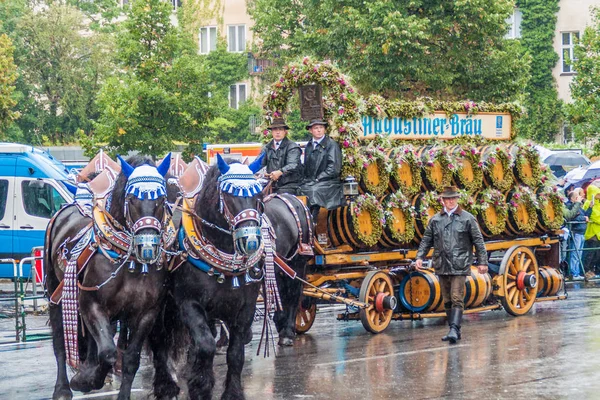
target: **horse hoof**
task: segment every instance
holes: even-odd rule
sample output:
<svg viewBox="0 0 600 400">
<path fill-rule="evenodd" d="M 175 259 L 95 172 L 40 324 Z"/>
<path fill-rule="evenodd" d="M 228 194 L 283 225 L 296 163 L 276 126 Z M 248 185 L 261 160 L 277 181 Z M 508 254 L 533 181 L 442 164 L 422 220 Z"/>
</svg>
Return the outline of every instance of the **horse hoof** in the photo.
<svg viewBox="0 0 600 400">
<path fill-rule="evenodd" d="M 71 390 L 85 393 L 89 392 L 93 390 L 92 385 L 89 381 L 87 376 L 86 376 L 80 371 L 73 376 L 70 382 L 70 386 Z"/>
<path fill-rule="evenodd" d="M 156 387 L 154 391 L 156 399 L 159 400 L 169 400 L 177 397 L 180 392 L 180 387 L 172 381 L 171 382 L 162 384 Z"/>
<path fill-rule="evenodd" d="M 66 388 L 55 388 L 55 390 L 52 397 L 53 400 L 72 400 L 73 396 L 72 392 L 68 387 Z"/>
<path fill-rule="evenodd" d="M 293 346 L 293 339 L 285 337 L 280 337 L 278 343 L 281 346 Z"/>
<path fill-rule="evenodd" d="M 117 362 L 117 358 L 118 354 L 116 347 L 115 349 L 111 349 L 103 350 L 99 353 L 99 358 L 107 364 L 112 366 L 113 365 Z"/>
</svg>

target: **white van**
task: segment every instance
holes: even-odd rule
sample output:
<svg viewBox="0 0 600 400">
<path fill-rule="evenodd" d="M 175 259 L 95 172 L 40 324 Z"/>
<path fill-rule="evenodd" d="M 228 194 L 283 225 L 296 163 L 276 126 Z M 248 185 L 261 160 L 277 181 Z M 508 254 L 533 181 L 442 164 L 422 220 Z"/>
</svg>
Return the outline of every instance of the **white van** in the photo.
<svg viewBox="0 0 600 400">
<path fill-rule="evenodd" d="M 43 151 L 27 145 L 8 143 L 0 143 L 0 258 L 9 258 L 20 259 L 31 255 L 32 247 L 43 246 L 45 231 L 51 217 L 65 204 L 73 201 L 72 195 L 63 182 L 69 182 L 68 172 L 62 163 Z M 0 264 L 0 278 L 13 278 L 13 266 L 8 264 Z M 27 277 L 30 272 L 24 271 Z"/>
</svg>

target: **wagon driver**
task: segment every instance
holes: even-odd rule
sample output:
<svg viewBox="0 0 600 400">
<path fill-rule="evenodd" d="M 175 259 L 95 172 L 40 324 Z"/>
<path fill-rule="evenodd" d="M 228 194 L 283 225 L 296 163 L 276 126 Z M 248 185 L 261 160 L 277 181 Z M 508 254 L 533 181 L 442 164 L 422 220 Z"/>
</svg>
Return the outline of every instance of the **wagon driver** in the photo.
<svg viewBox="0 0 600 400">
<path fill-rule="evenodd" d="M 464 308 L 465 284 L 466 276 L 470 275 L 470 268 L 473 263 L 473 246 L 475 250 L 479 273 L 487 273 L 488 269 L 487 253 L 481 232 L 474 216 L 461 208 L 458 204 L 459 193 L 455 186 L 444 187 L 441 197 L 444 209 L 432 217 L 426 229 L 417 254 L 416 269 L 422 268 L 423 259 L 431 248 L 434 248 L 432 260 L 434 269 L 439 277 L 442 295 L 449 326 L 449 333 L 441 339 L 453 344 L 461 338 L 461 321 Z"/>
<path fill-rule="evenodd" d="M 286 124 L 283 118 L 275 118 L 271 126 L 266 129 L 270 130 L 273 139 L 262 150 L 263 157 L 262 162 L 262 167 L 266 166 L 267 174 L 272 182 L 272 188 L 274 193 L 287 193 L 295 195 L 302 179 L 302 170 L 301 157 L 302 151 L 299 145 L 287 138 L 289 128 Z"/>
<path fill-rule="evenodd" d="M 300 194 L 307 196 L 310 210 L 315 222 L 319 213 L 320 207 L 331 209 L 339 207 L 343 202 L 343 190 L 340 178 L 342 163 L 342 157 L 339 145 L 326 134 L 327 122 L 317 119 L 313 119 L 305 128 L 311 133 L 312 139 L 306 144 L 304 163 L 304 179 L 300 189 Z"/>
</svg>

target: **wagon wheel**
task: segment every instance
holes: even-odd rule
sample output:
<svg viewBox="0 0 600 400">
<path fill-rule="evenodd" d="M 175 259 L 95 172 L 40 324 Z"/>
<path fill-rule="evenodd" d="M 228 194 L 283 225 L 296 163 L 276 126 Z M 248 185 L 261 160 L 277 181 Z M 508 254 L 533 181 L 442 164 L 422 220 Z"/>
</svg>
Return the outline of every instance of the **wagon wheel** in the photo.
<svg viewBox="0 0 600 400">
<path fill-rule="evenodd" d="M 397 304 L 397 300 L 393 295 L 393 288 L 392 283 L 389 277 L 386 273 L 378 271 L 371 271 L 366 276 L 362 282 L 358 301 L 369 304 L 368 308 L 360 310 L 360 318 L 363 325 L 366 330 L 372 333 L 379 333 L 386 329 L 392 319 L 393 311 Z"/>
<path fill-rule="evenodd" d="M 512 315 L 517 316 L 527 314 L 535 302 L 538 289 L 537 285 L 538 281 L 538 264 L 535 256 L 529 248 L 521 246 L 512 246 L 503 257 L 500 271 L 503 271 L 504 296 L 501 299 L 502 305 L 507 312 Z"/>
<path fill-rule="evenodd" d="M 316 303 L 309 298 L 304 298 L 300 303 L 297 312 L 296 316 L 295 329 L 297 334 L 303 334 L 309 331 L 313 325 L 315 320 L 317 308 Z"/>
</svg>

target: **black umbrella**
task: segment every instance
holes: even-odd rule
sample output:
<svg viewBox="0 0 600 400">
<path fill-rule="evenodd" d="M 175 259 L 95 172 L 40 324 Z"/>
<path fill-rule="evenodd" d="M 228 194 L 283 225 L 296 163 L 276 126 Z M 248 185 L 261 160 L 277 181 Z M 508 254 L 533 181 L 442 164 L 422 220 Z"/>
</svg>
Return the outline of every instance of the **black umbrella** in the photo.
<svg viewBox="0 0 600 400">
<path fill-rule="evenodd" d="M 543 162 L 549 165 L 571 166 L 588 165 L 590 164 L 590 160 L 588 158 L 581 154 L 573 152 L 557 152 L 548 156 Z"/>
</svg>

